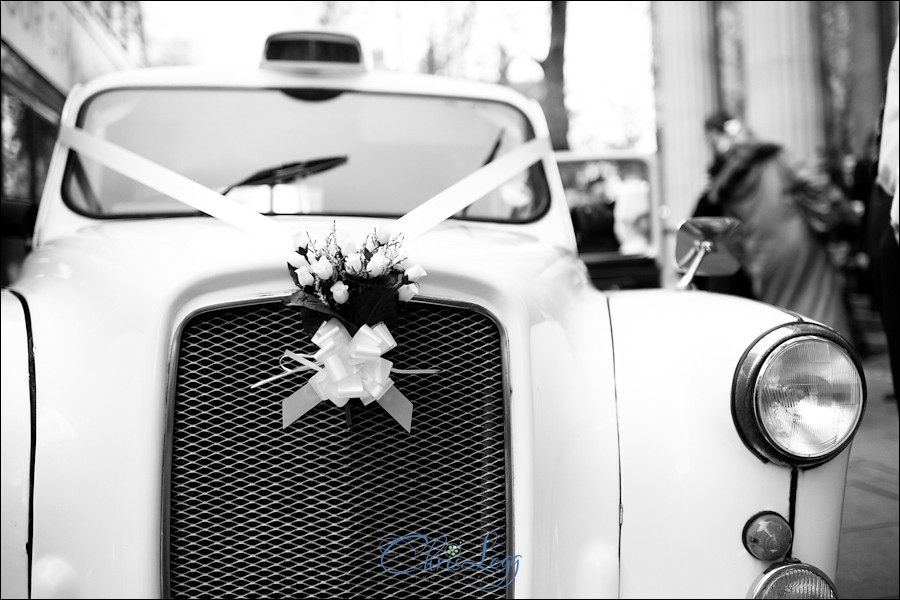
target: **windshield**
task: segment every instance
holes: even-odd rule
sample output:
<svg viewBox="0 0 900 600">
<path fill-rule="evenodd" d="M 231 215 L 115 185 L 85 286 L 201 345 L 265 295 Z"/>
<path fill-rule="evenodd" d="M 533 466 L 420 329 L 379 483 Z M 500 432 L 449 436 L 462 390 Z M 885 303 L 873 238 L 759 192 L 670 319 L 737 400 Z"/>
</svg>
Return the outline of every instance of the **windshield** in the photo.
<svg viewBox="0 0 900 600">
<path fill-rule="evenodd" d="M 534 135 L 525 116 L 510 105 L 478 100 L 314 90 L 244 89 L 171 89 L 122 89 L 96 95 L 82 110 L 78 123 L 82 128 L 202 184 L 264 214 L 333 214 L 401 216 L 487 163 L 527 142 Z M 86 158 L 72 154 L 66 171 L 63 196 L 76 211 L 95 217 L 146 217 L 196 214 L 196 210 Z M 513 222 L 531 221 L 545 210 L 550 194 L 539 162 L 456 216 L 460 218 Z"/>
</svg>

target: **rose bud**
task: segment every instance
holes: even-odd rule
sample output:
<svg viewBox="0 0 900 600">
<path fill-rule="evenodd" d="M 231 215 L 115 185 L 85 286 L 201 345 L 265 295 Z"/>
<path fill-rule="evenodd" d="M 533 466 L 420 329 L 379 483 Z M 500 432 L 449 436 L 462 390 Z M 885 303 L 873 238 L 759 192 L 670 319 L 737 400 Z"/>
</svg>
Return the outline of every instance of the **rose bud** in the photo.
<svg viewBox="0 0 900 600">
<path fill-rule="evenodd" d="M 333 298 L 336 304 L 343 304 L 347 302 L 349 298 L 349 293 L 348 286 L 342 282 L 338 281 L 330 288 Z"/>
<path fill-rule="evenodd" d="M 312 265 L 313 272 L 322 280 L 327 280 L 331 278 L 333 274 L 333 267 L 328 258 L 323 256 Z"/>
<path fill-rule="evenodd" d="M 301 286 L 304 287 L 314 284 L 314 278 L 310 271 L 308 267 L 301 266 L 297 268 L 295 274 Z"/>
<path fill-rule="evenodd" d="M 405 270 L 405 275 L 408 281 L 412 282 L 416 282 L 422 277 L 428 275 L 424 268 L 417 264 Z"/>
<path fill-rule="evenodd" d="M 398 290 L 398 297 L 400 301 L 405 302 L 409 301 L 419 293 L 419 288 L 418 284 L 412 283 L 401 286 Z"/>
<path fill-rule="evenodd" d="M 296 252 L 289 255 L 287 260 L 289 264 L 295 268 L 305 267 L 308 268 L 310 267 L 309 263 L 306 258 L 302 255 Z"/>
</svg>

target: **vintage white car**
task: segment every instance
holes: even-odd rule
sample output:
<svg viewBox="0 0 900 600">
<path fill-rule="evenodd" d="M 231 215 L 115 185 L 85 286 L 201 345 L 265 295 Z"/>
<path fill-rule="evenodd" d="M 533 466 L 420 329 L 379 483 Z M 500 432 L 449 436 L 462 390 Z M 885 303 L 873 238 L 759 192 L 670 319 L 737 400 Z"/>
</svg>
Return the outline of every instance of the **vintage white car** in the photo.
<svg viewBox="0 0 900 600">
<path fill-rule="evenodd" d="M 22 277 L 2 293 L 2 597 L 386 597 L 833 598 L 844 484 L 850 446 L 865 406 L 865 384 L 855 351 L 834 331 L 768 305 L 689 289 L 598 291 L 578 255 L 569 211 L 542 113 L 535 103 L 503 87 L 370 71 L 353 37 L 299 32 L 270 37 L 260 68 L 244 74 L 161 68 L 111 75 L 78 89 L 68 99 Z M 680 238 L 679 256 L 690 276 L 728 270 L 731 222 L 689 221 Z"/>
</svg>

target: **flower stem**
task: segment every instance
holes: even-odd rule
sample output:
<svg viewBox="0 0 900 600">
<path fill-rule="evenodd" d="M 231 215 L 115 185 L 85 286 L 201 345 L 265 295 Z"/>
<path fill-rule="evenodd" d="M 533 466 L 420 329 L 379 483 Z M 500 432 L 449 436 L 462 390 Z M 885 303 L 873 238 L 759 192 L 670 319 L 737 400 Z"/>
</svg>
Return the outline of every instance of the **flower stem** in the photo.
<svg viewBox="0 0 900 600">
<path fill-rule="evenodd" d="M 352 431 L 351 401 L 348 401 L 344 408 L 346 423 L 348 431 Z"/>
</svg>

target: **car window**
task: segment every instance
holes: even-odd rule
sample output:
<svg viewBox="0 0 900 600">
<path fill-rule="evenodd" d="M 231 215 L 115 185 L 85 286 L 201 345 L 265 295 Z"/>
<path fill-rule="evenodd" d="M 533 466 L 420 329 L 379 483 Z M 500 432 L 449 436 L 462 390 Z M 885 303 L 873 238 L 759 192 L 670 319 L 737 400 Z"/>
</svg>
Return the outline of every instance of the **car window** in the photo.
<svg viewBox="0 0 900 600">
<path fill-rule="evenodd" d="M 319 214 L 402 215 L 492 160 L 509 152 L 534 137 L 527 118 L 515 108 L 501 103 L 467 99 L 317 90 L 246 89 L 169 89 L 121 89 L 96 95 L 81 111 L 78 124 L 85 130 L 143 156 L 265 214 Z M 72 157 L 64 180 L 64 197 L 79 212 L 95 217 L 157 216 L 195 213 L 192 208 L 83 157 Z M 513 222 L 529 221 L 541 215 L 549 202 L 549 191 L 539 164 L 473 204 L 460 218 Z M 240 184 L 252 176 L 275 173 L 262 182 Z"/>
</svg>

